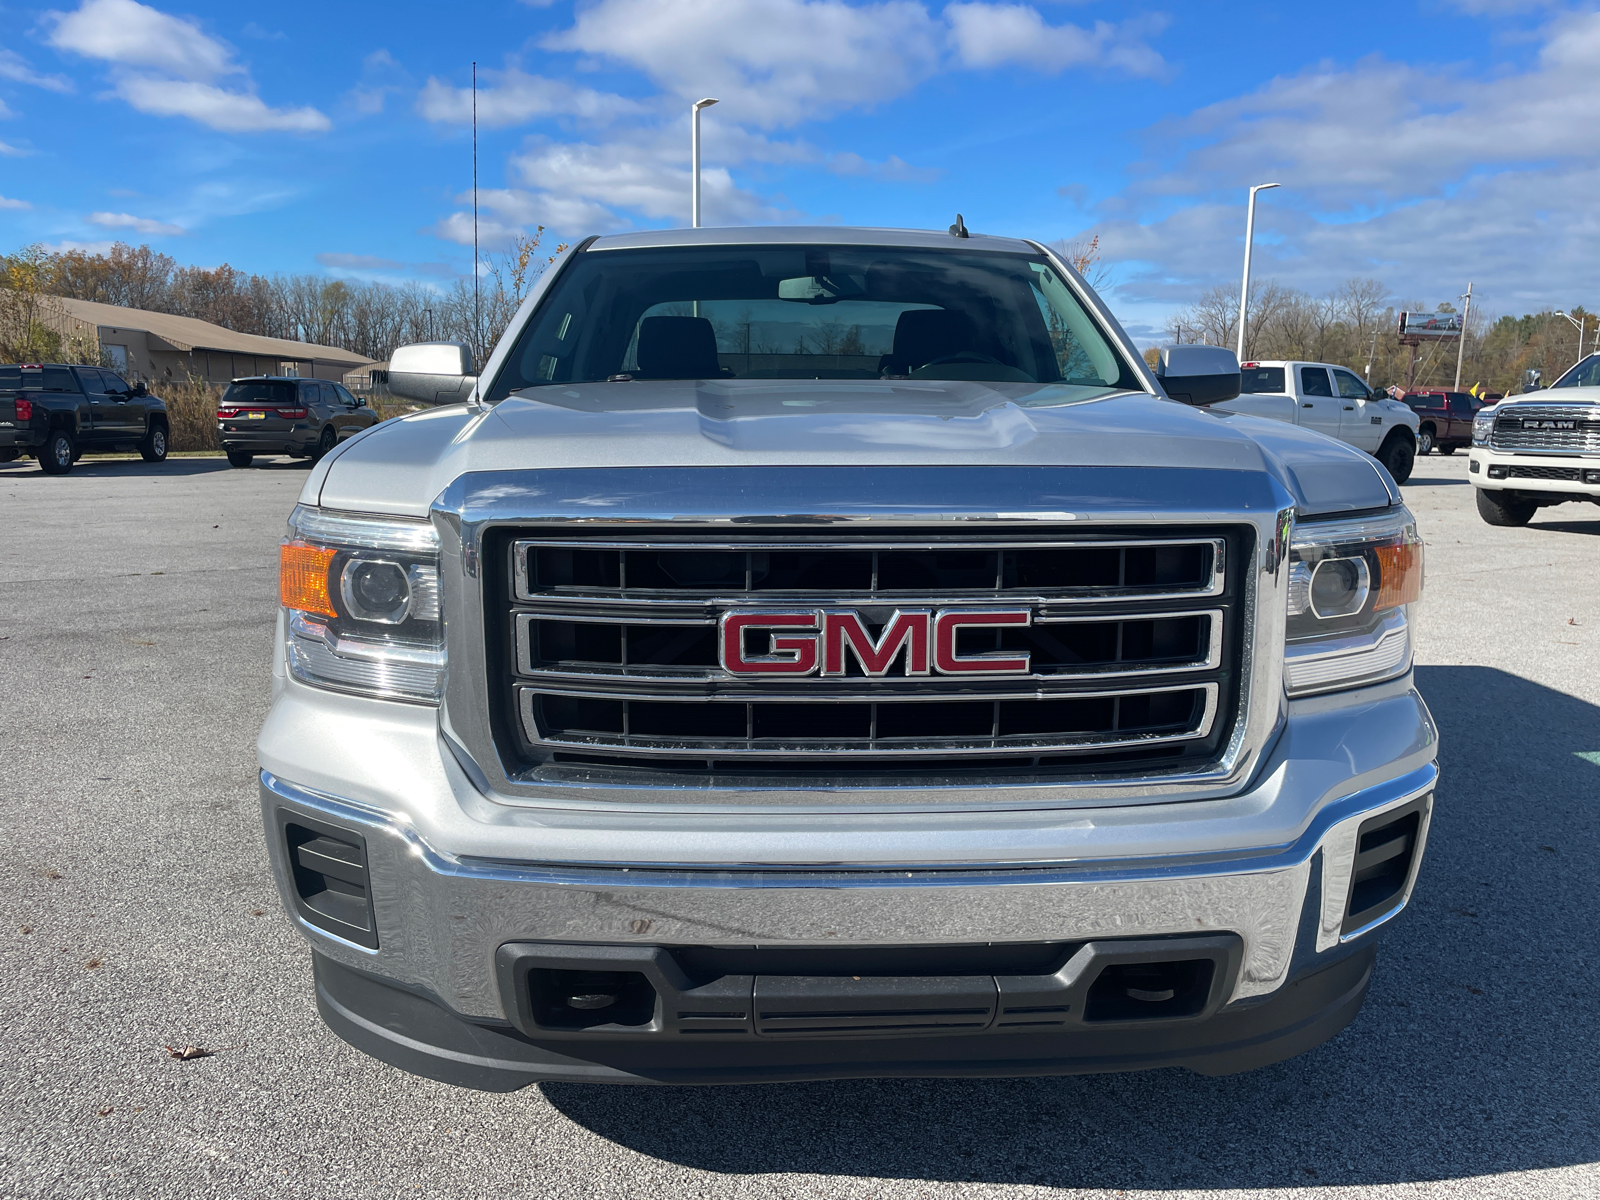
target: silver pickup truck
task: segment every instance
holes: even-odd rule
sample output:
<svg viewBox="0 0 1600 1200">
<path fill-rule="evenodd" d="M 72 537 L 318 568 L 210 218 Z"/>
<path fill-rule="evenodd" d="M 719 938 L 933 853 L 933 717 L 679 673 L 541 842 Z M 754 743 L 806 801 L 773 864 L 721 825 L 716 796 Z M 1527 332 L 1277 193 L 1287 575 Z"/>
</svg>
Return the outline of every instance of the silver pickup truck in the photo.
<svg viewBox="0 0 1600 1200">
<path fill-rule="evenodd" d="M 1007 238 L 861 229 L 772 228 L 630 234 L 583 241 L 544 277 L 478 375 L 460 347 L 434 344 L 395 353 L 389 386 L 429 399 L 467 397 L 357 434 L 312 469 L 283 541 L 272 707 L 259 739 L 260 795 L 269 853 L 285 905 L 311 946 L 318 1006 L 334 1032 L 380 1060 L 453 1084 L 506 1091 L 540 1080 L 688 1083 L 911 1075 L 1059 1074 L 1181 1066 L 1212 1075 L 1246 1070 L 1307 1051 L 1349 1024 L 1365 999 L 1381 929 L 1408 904 L 1430 826 L 1438 735 L 1413 681 L 1410 613 L 1421 591 L 1422 543 L 1392 480 L 1368 454 L 1290 424 L 1205 408 L 1238 392 L 1238 363 L 1223 349 L 1170 346 L 1153 372 L 1085 281 L 1043 244 Z"/>
</svg>

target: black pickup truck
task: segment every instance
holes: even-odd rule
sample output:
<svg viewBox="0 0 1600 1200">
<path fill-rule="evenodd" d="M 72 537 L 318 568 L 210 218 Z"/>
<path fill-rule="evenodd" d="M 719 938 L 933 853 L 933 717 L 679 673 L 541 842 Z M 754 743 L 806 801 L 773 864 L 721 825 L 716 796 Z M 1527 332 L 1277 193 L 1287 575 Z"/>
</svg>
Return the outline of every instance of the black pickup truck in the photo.
<svg viewBox="0 0 1600 1200">
<path fill-rule="evenodd" d="M 164 461 L 168 451 L 169 421 L 165 401 L 149 393 L 142 382 L 131 386 L 114 371 L 88 366 L 56 364 L 0 365 L 0 462 L 11 462 L 25 454 L 35 457 L 44 473 L 65 474 L 84 451 L 138 450 L 147 462 Z"/>
</svg>

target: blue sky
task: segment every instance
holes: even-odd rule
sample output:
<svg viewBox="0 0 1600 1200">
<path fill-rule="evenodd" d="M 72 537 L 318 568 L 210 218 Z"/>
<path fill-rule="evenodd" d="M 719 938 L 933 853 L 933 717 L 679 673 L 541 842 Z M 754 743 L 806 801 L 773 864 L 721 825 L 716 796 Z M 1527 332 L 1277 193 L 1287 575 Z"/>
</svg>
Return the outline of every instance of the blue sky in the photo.
<svg viewBox="0 0 1600 1200">
<path fill-rule="evenodd" d="M 471 272 L 468 64 L 479 61 L 481 228 L 486 246 L 542 223 L 557 237 L 688 223 L 688 102 L 705 95 L 722 99 L 704 115 L 706 224 L 835 223 L 944 228 L 959 209 L 973 229 L 1050 240 L 1099 234 L 1114 273 L 1110 301 L 1137 337 L 1152 338 L 1168 312 L 1214 284 L 1237 280 L 1246 185 L 1276 179 L 1258 214 L 1257 276 L 1319 293 L 1356 274 L 1381 278 L 1397 300 L 1453 300 L 1471 278 L 1482 304 L 1501 313 L 1587 302 L 1593 309 L 1600 139 L 1600 12 L 1534 0 L 1351 0 L 1330 4 L 776 0 L 460 0 L 448 6 L 285 1 L 273 6 L 95 0 L 53 8 L 0 4 L 0 248 L 147 242 L 184 263 L 440 283 Z"/>
</svg>

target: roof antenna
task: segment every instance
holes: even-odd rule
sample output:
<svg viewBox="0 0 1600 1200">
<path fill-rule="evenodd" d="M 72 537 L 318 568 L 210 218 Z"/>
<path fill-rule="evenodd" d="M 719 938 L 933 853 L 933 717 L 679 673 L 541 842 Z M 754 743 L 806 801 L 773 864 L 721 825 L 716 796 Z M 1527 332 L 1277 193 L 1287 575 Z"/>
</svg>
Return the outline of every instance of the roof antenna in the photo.
<svg viewBox="0 0 1600 1200">
<path fill-rule="evenodd" d="M 950 226 L 948 231 L 951 236 L 963 239 L 969 238 L 969 233 L 964 223 L 962 215 L 958 212 L 955 223 Z"/>
</svg>

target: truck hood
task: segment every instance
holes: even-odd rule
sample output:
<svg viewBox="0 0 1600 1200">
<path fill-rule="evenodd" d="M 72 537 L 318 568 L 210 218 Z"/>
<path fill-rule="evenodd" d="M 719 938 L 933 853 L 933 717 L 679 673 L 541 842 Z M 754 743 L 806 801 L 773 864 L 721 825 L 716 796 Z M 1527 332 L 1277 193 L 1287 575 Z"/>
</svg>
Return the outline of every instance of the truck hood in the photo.
<svg viewBox="0 0 1600 1200">
<path fill-rule="evenodd" d="M 381 423 L 348 442 L 312 470 L 301 501 L 346 510 L 421 516 L 450 482 L 468 472 L 585 468 L 856 465 L 1067 466 L 1209 469 L 1269 473 L 1293 496 L 1302 516 L 1380 508 L 1399 501 L 1398 491 L 1375 460 L 1343 443 L 1281 422 L 1191 407 L 1145 393 L 1096 394 L 1074 386 L 909 380 L 903 381 L 728 380 L 601 383 L 528 389 L 487 410 L 453 406 Z"/>
</svg>

